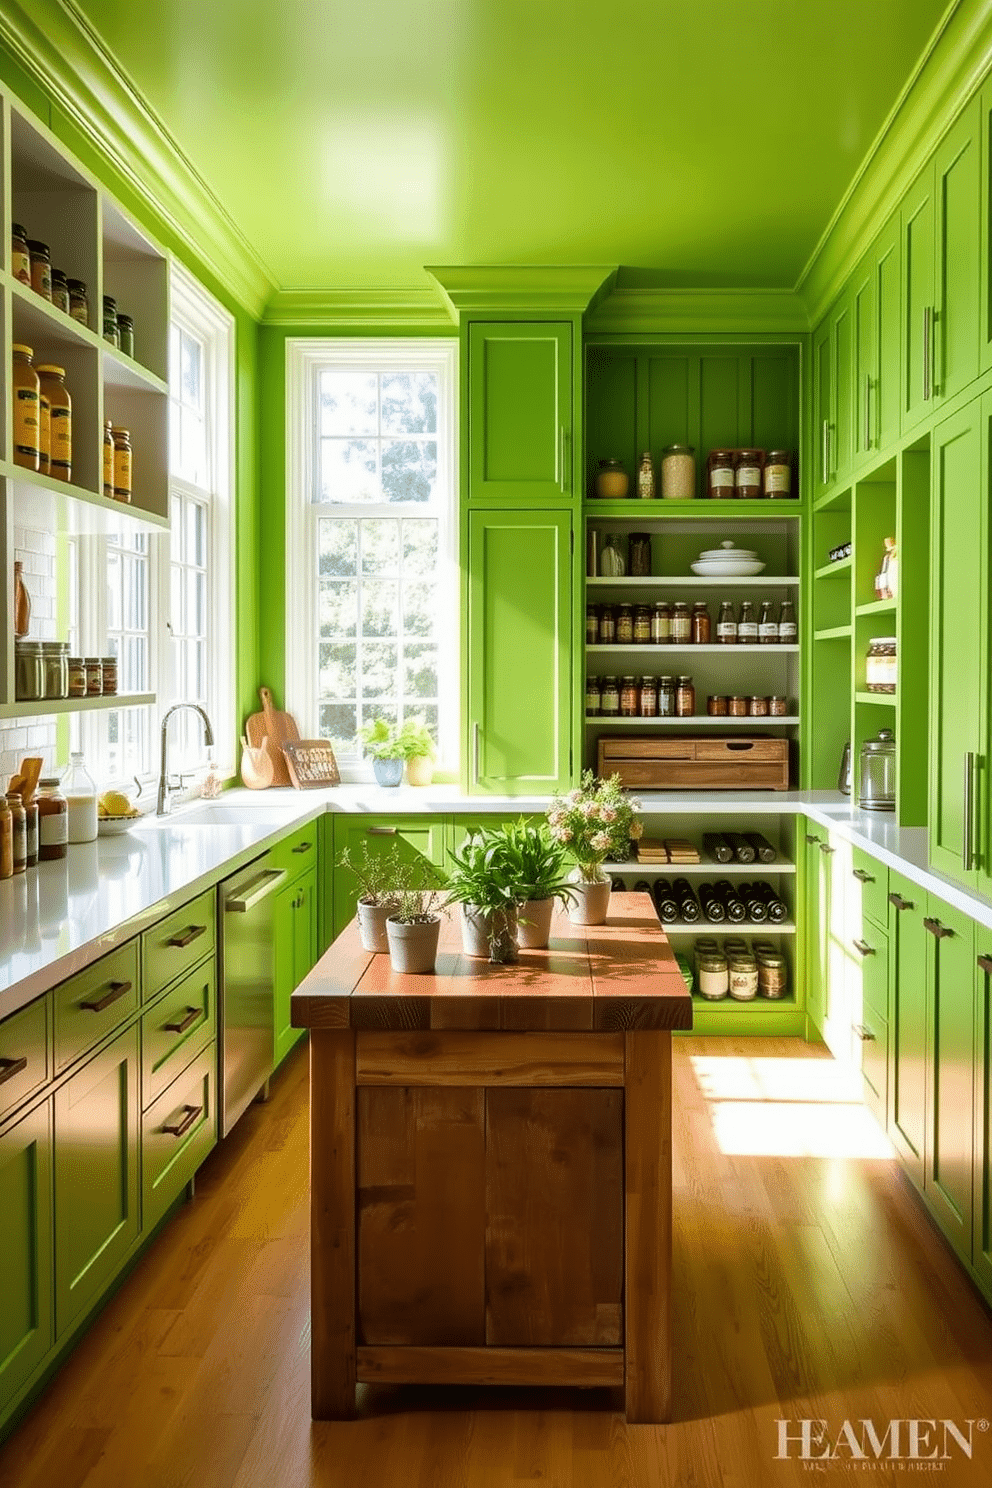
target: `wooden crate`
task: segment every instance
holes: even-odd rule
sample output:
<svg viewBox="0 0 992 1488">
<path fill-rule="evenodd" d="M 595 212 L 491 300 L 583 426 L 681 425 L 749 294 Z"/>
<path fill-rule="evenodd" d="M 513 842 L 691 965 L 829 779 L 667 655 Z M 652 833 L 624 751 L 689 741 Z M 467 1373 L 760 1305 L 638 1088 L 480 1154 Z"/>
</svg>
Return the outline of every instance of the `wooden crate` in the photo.
<svg viewBox="0 0 992 1488">
<path fill-rule="evenodd" d="M 786 739 L 746 736 L 722 737 L 662 736 L 635 738 L 628 736 L 604 736 L 599 739 L 597 773 L 605 778 L 618 773 L 624 787 L 640 789 L 687 789 L 786 790 L 789 786 L 789 743 Z"/>
</svg>

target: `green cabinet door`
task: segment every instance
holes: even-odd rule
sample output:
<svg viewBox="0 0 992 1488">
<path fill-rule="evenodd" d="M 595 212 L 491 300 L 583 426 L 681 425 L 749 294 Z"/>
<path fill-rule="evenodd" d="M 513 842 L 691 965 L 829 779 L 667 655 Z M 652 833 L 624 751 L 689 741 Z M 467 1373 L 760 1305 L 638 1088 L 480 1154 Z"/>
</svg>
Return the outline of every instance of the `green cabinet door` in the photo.
<svg viewBox="0 0 992 1488">
<path fill-rule="evenodd" d="M 831 320 L 828 315 L 814 333 L 812 345 L 813 373 L 814 497 L 819 497 L 829 490 L 832 483 L 830 449 L 833 415 L 834 380 L 832 362 Z"/>
<path fill-rule="evenodd" d="M 893 977 L 889 1039 L 890 1061 L 888 1134 L 916 1185 L 922 1189 L 927 1105 L 927 934 L 923 925 L 926 895 L 915 885 L 890 871 L 889 890 L 890 909 L 889 943 Z"/>
<path fill-rule="evenodd" d="M 54 1315 L 52 1289 L 53 1250 L 51 1144 L 51 1100 L 46 1098 L 0 1134 L 0 1264 L 3 1276 L 0 1312 L 0 1422 L 7 1407 L 44 1358 L 54 1340 Z"/>
<path fill-rule="evenodd" d="M 904 433 L 932 411 L 934 356 L 934 322 L 935 278 L 934 249 L 935 227 L 933 166 L 931 162 L 921 173 L 904 197 L 901 208 L 903 276 L 903 306 L 902 329 L 903 356 L 901 425 Z"/>
<path fill-rule="evenodd" d="M 829 458 L 833 483 L 844 483 L 849 477 L 853 466 L 855 426 L 855 344 L 853 298 L 848 290 L 831 312 L 831 355 L 834 385 L 833 413 L 829 443 Z"/>
<path fill-rule="evenodd" d="M 340 865 L 341 856 L 347 850 L 352 861 L 360 861 L 366 848 L 369 852 L 385 854 L 394 845 L 405 862 L 420 856 L 436 867 L 444 865 L 445 825 L 443 819 L 426 816 L 406 817 L 339 816 L 334 817 L 333 842 L 334 873 L 333 880 L 333 913 L 334 937 L 338 935 L 356 914 L 357 882 L 354 873 Z"/>
<path fill-rule="evenodd" d="M 110 1283 L 140 1232 L 138 1167 L 140 1122 L 140 1044 L 138 1023 L 123 1032 L 70 1078 L 55 1094 L 55 1185 L 56 1329 L 60 1338 Z"/>
<path fill-rule="evenodd" d="M 981 147 L 979 133 L 979 102 L 977 97 L 965 110 L 938 147 L 935 156 L 936 231 L 936 313 L 934 347 L 934 391 L 939 398 L 951 398 L 976 378 L 979 369 Z"/>
<path fill-rule="evenodd" d="M 820 849 L 825 840 L 825 832 L 809 824 L 805 834 L 805 914 L 804 918 L 806 986 L 807 1037 L 821 1037 L 824 1023 L 827 961 L 825 926 L 829 923 L 829 876 L 824 867 L 824 858 Z"/>
<path fill-rule="evenodd" d="M 873 248 L 859 267 L 854 277 L 852 292 L 852 305 L 854 340 L 854 455 L 857 462 L 878 447 L 878 431 L 876 425 L 875 406 L 878 390 L 878 322 L 876 268 Z"/>
<path fill-rule="evenodd" d="M 901 345 L 902 279 L 901 266 L 900 219 L 897 211 L 879 235 L 874 248 L 876 336 L 877 354 L 875 396 L 869 401 L 869 427 L 872 450 L 889 449 L 899 438 L 901 413 Z"/>
<path fill-rule="evenodd" d="M 927 1128 L 923 1194 L 949 1240 L 966 1261 L 971 1260 L 972 1212 L 975 1037 L 974 999 L 975 981 L 975 927 L 970 918 L 930 895 L 924 924 L 928 934 L 927 974 L 928 990 Z"/>
<path fill-rule="evenodd" d="M 983 741 L 984 694 L 983 667 L 987 649 L 988 609 L 985 597 L 986 576 L 983 549 L 985 538 L 984 496 L 988 456 L 984 448 L 988 411 L 978 398 L 936 428 L 932 445 L 930 621 L 930 748 L 929 837 L 931 862 L 936 869 L 971 886 L 977 882 L 976 800 L 979 754 Z"/>
<path fill-rule="evenodd" d="M 550 793 L 570 785 L 572 700 L 571 635 L 571 518 L 568 512 L 509 512 L 471 511 L 468 520 L 468 593 L 465 660 L 466 664 L 467 732 L 464 753 L 469 791 L 510 795 Z"/>
<path fill-rule="evenodd" d="M 992 1301 L 992 932 L 978 926 L 976 932 L 975 1063 L 973 1214 L 972 1264 L 988 1298 Z"/>
<path fill-rule="evenodd" d="M 478 505 L 547 505 L 570 499 L 573 493 L 572 328 L 568 323 L 473 322 L 468 329 L 468 499 Z"/>
<path fill-rule="evenodd" d="M 291 1026 L 291 995 L 316 962 L 318 953 L 318 872 L 316 864 L 281 888 L 275 896 L 273 926 L 274 978 L 273 1067 L 277 1066 L 302 1035 L 303 1030 Z"/>
</svg>

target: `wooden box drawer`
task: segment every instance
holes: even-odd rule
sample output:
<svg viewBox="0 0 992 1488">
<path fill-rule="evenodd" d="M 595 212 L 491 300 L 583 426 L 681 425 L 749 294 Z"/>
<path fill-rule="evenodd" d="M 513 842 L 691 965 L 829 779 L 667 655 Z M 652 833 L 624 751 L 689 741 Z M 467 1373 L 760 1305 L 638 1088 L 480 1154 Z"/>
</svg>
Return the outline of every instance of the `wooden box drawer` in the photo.
<svg viewBox="0 0 992 1488">
<path fill-rule="evenodd" d="M 859 883 L 862 915 L 881 929 L 886 929 L 888 922 L 888 868 L 857 847 L 852 847 L 852 873 Z"/>
<path fill-rule="evenodd" d="M 0 1023 L 0 1120 L 48 1082 L 51 1072 L 48 1026 L 48 998 L 46 994 Z"/>
<path fill-rule="evenodd" d="M 138 1008 L 140 992 L 137 938 L 106 956 L 54 990 L 55 1070 L 59 1073 L 121 1024 Z"/>
<path fill-rule="evenodd" d="M 298 874 L 315 865 L 318 855 L 318 842 L 319 820 L 315 820 L 302 828 L 298 829 L 276 843 L 269 851 L 269 859 L 265 867 L 285 870 L 289 879 L 295 878 Z"/>
<path fill-rule="evenodd" d="M 210 889 L 165 918 L 143 934 L 144 960 L 144 1000 L 148 1002 L 214 950 L 216 941 L 216 890 Z"/>
<path fill-rule="evenodd" d="M 212 958 L 185 976 L 142 1016 L 142 1106 L 147 1108 L 216 1035 L 216 961 Z"/>
<path fill-rule="evenodd" d="M 655 737 L 635 740 L 607 737 L 600 738 L 598 749 L 598 773 L 603 776 L 618 774 L 623 785 L 628 788 L 751 789 L 786 790 L 789 784 L 789 745 L 787 740 L 745 736 L 722 738 L 685 738 Z"/>
<path fill-rule="evenodd" d="M 218 1130 L 216 1044 L 212 1041 L 183 1073 L 168 1086 L 144 1114 L 142 1125 L 143 1222 L 146 1233 L 155 1225 L 192 1177 L 216 1143 Z"/>
</svg>

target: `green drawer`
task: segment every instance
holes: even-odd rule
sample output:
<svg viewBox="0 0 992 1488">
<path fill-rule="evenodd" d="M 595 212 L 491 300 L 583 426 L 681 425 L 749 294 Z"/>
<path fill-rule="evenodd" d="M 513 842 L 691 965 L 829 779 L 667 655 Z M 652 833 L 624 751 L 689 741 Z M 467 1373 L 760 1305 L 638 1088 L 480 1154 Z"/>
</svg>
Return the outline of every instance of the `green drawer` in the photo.
<svg viewBox="0 0 992 1488">
<path fill-rule="evenodd" d="M 81 973 L 58 986 L 54 992 L 55 1068 L 58 1074 L 125 1021 L 138 1008 L 140 991 L 137 938 L 98 961 Z"/>
<path fill-rule="evenodd" d="M 156 1224 L 193 1176 L 216 1143 L 218 1135 L 216 1045 L 212 1041 L 184 1072 L 175 1079 L 144 1114 L 142 1125 L 143 1224 L 146 1233 Z"/>
<path fill-rule="evenodd" d="M 318 846 L 320 823 L 318 819 L 294 831 L 275 844 L 269 851 L 269 859 L 265 867 L 284 870 L 287 874 L 288 879 L 293 879 L 300 873 L 316 865 L 318 854 Z"/>
<path fill-rule="evenodd" d="M 216 942 L 216 905 L 215 890 L 210 889 L 165 918 L 143 934 L 144 968 L 144 1001 L 150 1001 L 214 950 Z"/>
<path fill-rule="evenodd" d="M 852 869 L 855 879 L 859 882 L 863 917 L 883 929 L 888 925 L 888 868 L 860 849 L 852 847 Z"/>
<path fill-rule="evenodd" d="M 0 1023 L 0 1121 L 48 1082 L 51 1077 L 51 1056 L 48 1031 L 48 996 L 44 995 Z"/>
<path fill-rule="evenodd" d="M 888 1019 L 888 937 L 869 922 L 862 925 L 862 935 L 851 942 L 856 958 L 861 963 L 862 977 L 862 996 L 864 1008 L 872 1008 L 876 1015 L 884 1019 Z"/>
<path fill-rule="evenodd" d="M 213 957 L 184 977 L 142 1016 L 142 1104 L 145 1110 L 216 1035 L 216 961 Z"/>
<path fill-rule="evenodd" d="M 865 1102 L 882 1125 L 886 1125 L 888 1049 L 888 1023 L 866 1004 L 863 1010 L 861 1023 L 856 1031 L 861 1040 L 861 1066 L 864 1084 Z"/>
</svg>

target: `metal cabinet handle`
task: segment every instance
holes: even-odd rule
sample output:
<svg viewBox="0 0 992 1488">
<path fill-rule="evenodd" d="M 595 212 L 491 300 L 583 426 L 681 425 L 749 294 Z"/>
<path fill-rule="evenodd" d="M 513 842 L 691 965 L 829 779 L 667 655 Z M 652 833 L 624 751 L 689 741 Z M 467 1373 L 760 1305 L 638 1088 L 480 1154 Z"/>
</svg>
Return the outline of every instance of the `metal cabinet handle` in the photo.
<svg viewBox="0 0 992 1488">
<path fill-rule="evenodd" d="M 866 373 L 865 378 L 864 403 L 864 447 L 866 450 L 871 448 L 870 426 L 870 402 L 871 382 L 870 375 Z"/>
<path fill-rule="evenodd" d="M 0 1086 L 24 1071 L 28 1064 L 27 1058 L 23 1056 L 18 1058 L 0 1057 Z"/>
<path fill-rule="evenodd" d="M 816 835 L 806 832 L 805 837 L 806 842 L 811 845 L 820 843 L 822 841 Z"/>
<path fill-rule="evenodd" d="M 478 785 L 480 777 L 480 726 L 478 722 L 474 722 L 472 726 L 473 734 L 473 783 Z"/>
<path fill-rule="evenodd" d="M 862 1024 L 856 1024 L 852 1026 L 854 1032 L 862 1042 L 866 1042 L 875 1041 L 876 1035 L 869 1029 Z"/>
<path fill-rule="evenodd" d="M 563 494 L 567 494 L 570 489 L 570 482 L 568 466 L 568 436 L 565 424 L 560 424 L 559 429 L 558 452 L 558 476 L 557 483 Z"/>
<path fill-rule="evenodd" d="M 169 1022 L 164 1025 L 165 1030 L 179 1034 L 184 1032 L 200 1017 L 204 1010 L 199 1007 L 187 1007 L 186 1014 L 181 1020 L 174 1022 Z"/>
<path fill-rule="evenodd" d="M 860 939 L 852 939 L 853 946 L 862 957 L 872 956 L 876 954 L 876 949 Z"/>
<path fill-rule="evenodd" d="M 371 826 L 366 829 L 366 836 L 392 836 L 396 835 L 398 829 L 394 826 Z"/>
<path fill-rule="evenodd" d="M 821 853 L 828 855 L 832 855 L 836 850 L 836 848 L 822 841 L 819 846 Z"/>
<path fill-rule="evenodd" d="M 929 917 L 924 917 L 923 922 L 924 928 L 936 938 L 939 939 L 953 937 L 955 933 L 952 929 L 944 925 L 937 919 Z"/>
<path fill-rule="evenodd" d="M 133 981 L 110 982 L 109 990 L 102 998 L 80 1002 L 81 1009 L 97 1012 L 101 1012 L 121 998 L 132 989 Z"/>
<path fill-rule="evenodd" d="M 974 775 L 975 753 L 970 751 L 964 754 L 963 819 L 962 864 L 964 871 L 970 872 L 974 866 L 974 849 L 973 828 L 974 806 Z"/>
<path fill-rule="evenodd" d="M 311 842 L 303 842 L 292 848 L 292 852 L 295 854 L 301 854 L 310 851 L 313 845 Z"/>
<path fill-rule="evenodd" d="M 915 907 L 914 902 L 906 900 L 896 892 L 889 892 L 887 901 L 900 911 L 907 910 L 911 910 Z"/>
<path fill-rule="evenodd" d="M 992 958 L 980 954 L 977 958 L 977 963 L 978 967 L 987 973 L 992 975 Z"/>
<path fill-rule="evenodd" d="M 923 400 L 928 402 L 932 395 L 932 341 L 933 311 L 931 306 L 925 306 L 923 313 Z"/>
<path fill-rule="evenodd" d="M 167 946 L 178 948 L 185 948 L 202 935 L 206 933 L 206 925 L 191 925 L 183 935 L 173 937 L 166 941 Z"/>
<path fill-rule="evenodd" d="M 864 884 L 876 882 L 875 877 L 866 870 L 858 868 L 852 870 L 854 877 Z"/>
<path fill-rule="evenodd" d="M 203 1107 L 185 1104 L 180 1108 L 185 1114 L 180 1121 L 163 1123 L 161 1131 L 179 1138 L 186 1134 L 194 1124 L 203 1111 Z"/>
<path fill-rule="evenodd" d="M 227 898 L 225 908 L 227 912 L 247 913 L 286 876 L 286 870 L 282 869 L 277 870 L 269 869 L 262 872 L 245 886 L 246 890 L 236 897 Z"/>
<path fill-rule="evenodd" d="M 829 454 L 829 421 L 825 418 L 822 422 L 821 439 L 821 484 L 828 484 L 830 475 Z"/>
</svg>

